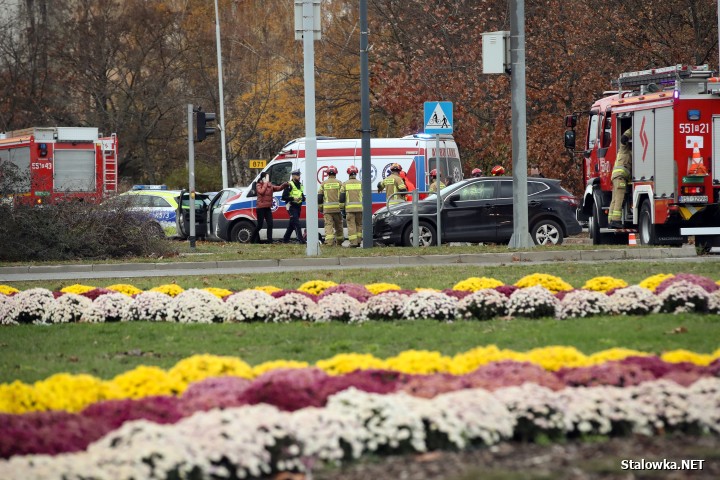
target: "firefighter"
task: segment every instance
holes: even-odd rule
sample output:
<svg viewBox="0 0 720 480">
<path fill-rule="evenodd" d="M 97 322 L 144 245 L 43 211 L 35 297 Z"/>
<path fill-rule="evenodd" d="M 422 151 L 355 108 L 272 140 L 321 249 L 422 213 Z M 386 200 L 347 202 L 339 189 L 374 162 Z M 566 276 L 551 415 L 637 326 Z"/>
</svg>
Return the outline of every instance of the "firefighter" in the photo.
<svg viewBox="0 0 720 480">
<path fill-rule="evenodd" d="M 344 206 L 345 215 L 348 231 L 348 236 L 351 247 L 359 247 L 362 239 L 362 198 L 361 181 L 357 179 L 358 169 L 354 166 L 350 166 L 347 170 L 349 178 L 342 186 L 340 190 L 340 204 Z"/>
<path fill-rule="evenodd" d="M 391 174 L 382 181 L 378 183 L 378 192 L 386 191 L 386 200 L 389 205 L 399 204 L 404 202 L 403 196 L 393 195 L 394 193 L 407 191 L 407 187 L 400 176 L 400 172 L 402 171 L 402 167 L 397 163 L 393 163 L 390 168 Z"/>
<path fill-rule="evenodd" d="M 472 171 L 472 177 L 476 177 L 475 178 L 484 176 L 483 175 L 483 173 L 481 169 L 479 168 L 474 168 Z"/>
<path fill-rule="evenodd" d="M 437 184 L 438 186 L 437 173 L 436 169 L 433 169 L 430 173 L 430 180 L 429 191 L 432 192 L 436 192 L 438 189 Z M 440 180 L 439 182 L 439 189 L 442 190 L 447 185 L 444 185 Z"/>
<path fill-rule="evenodd" d="M 341 211 L 343 206 L 340 201 L 340 194 L 341 184 L 336 178 L 338 171 L 336 167 L 331 165 L 327 169 L 328 178 L 320 186 L 318 190 L 318 204 L 322 206 L 324 218 L 325 230 L 325 244 L 329 246 L 342 245 L 344 238 Z"/>
<path fill-rule="evenodd" d="M 622 209 L 627 187 L 627 183 L 630 178 L 632 165 L 632 128 L 628 128 L 622 135 L 620 139 L 621 145 L 619 149 L 611 176 L 613 187 L 608 219 L 610 228 L 622 228 Z"/>
<path fill-rule="evenodd" d="M 492 168 L 491 173 L 492 176 L 501 176 L 505 174 L 505 169 L 501 165 L 497 165 Z"/>
<path fill-rule="evenodd" d="M 299 169 L 291 171 L 291 179 L 287 188 L 284 190 L 282 199 L 286 202 L 289 218 L 289 223 L 283 238 L 283 243 L 289 243 L 292 233 L 295 232 L 297 239 L 300 243 L 305 243 L 300 224 L 300 216 L 302 203 L 305 199 L 304 191 L 304 187 L 300 180 L 301 173 Z"/>
</svg>

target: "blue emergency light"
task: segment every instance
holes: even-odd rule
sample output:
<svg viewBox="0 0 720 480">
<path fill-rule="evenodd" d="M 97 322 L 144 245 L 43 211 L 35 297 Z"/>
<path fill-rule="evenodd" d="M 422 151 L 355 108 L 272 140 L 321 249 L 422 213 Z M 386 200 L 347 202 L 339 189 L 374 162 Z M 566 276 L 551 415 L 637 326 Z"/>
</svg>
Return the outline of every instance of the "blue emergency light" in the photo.
<svg viewBox="0 0 720 480">
<path fill-rule="evenodd" d="M 168 189 L 166 185 L 133 185 L 132 190 L 166 190 Z"/>
</svg>

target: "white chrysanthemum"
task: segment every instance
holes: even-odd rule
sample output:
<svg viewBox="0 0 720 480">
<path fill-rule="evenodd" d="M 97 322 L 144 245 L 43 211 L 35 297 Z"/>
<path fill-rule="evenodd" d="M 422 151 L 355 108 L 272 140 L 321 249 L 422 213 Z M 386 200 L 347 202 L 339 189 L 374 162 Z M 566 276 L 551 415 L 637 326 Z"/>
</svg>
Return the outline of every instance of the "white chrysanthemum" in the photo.
<svg viewBox="0 0 720 480">
<path fill-rule="evenodd" d="M 610 303 L 608 297 L 602 292 L 587 290 L 576 290 L 568 293 L 564 296 L 556 310 L 556 315 L 558 319 L 579 318 L 607 314 L 610 308 Z"/>
<path fill-rule="evenodd" d="M 319 299 L 316 312 L 316 320 L 321 322 L 336 321 L 347 323 L 358 323 L 365 320 L 364 311 L 362 304 L 354 298 L 344 293 L 333 293 Z"/>
<path fill-rule="evenodd" d="M 43 288 L 35 288 L 22 291 L 10 298 L 9 307 L 6 307 L 3 323 L 8 324 L 21 323 L 19 324 L 40 323 L 44 323 L 48 320 L 48 316 L 55 300 L 51 291 Z"/>
<path fill-rule="evenodd" d="M 458 302 L 456 298 L 447 295 L 441 292 L 423 290 L 415 293 L 409 296 L 406 301 L 403 313 L 404 318 L 413 320 L 416 319 L 432 319 L 453 321 L 456 318 Z"/>
<path fill-rule="evenodd" d="M 391 292 L 384 293 L 375 295 L 369 298 L 364 305 L 366 315 L 368 319 L 388 321 L 397 320 L 403 318 L 403 313 L 405 305 L 408 299 L 407 295 Z"/>
<path fill-rule="evenodd" d="M 272 305 L 268 320 L 277 323 L 285 323 L 295 321 L 307 321 L 312 319 L 315 314 L 317 305 L 313 300 L 304 295 L 297 293 L 288 293 L 277 299 Z"/>
<path fill-rule="evenodd" d="M 270 317 L 273 304 L 277 301 L 271 295 L 263 291 L 251 289 L 241 291 L 230 295 L 226 300 L 226 306 L 228 310 L 227 322 L 267 322 Z"/>
<path fill-rule="evenodd" d="M 95 299 L 90 307 L 84 311 L 80 321 L 83 322 L 93 323 L 129 321 L 129 309 L 133 299 L 121 293 L 107 293 L 99 296 Z"/>
<path fill-rule="evenodd" d="M 12 301 L 12 297 L 0 293 L 0 325 L 8 325 L 15 324 L 18 323 L 10 319 L 9 311 L 11 306 Z"/>
<path fill-rule="evenodd" d="M 672 313 L 697 312 L 703 313 L 707 311 L 708 307 L 708 294 L 702 286 L 682 280 L 684 281 L 675 282 L 657 296 L 661 304 L 661 311 Z"/>
<path fill-rule="evenodd" d="M 508 302 L 508 315 L 515 317 L 526 317 L 531 318 L 550 317 L 554 317 L 559 303 L 558 299 L 547 289 L 539 285 L 515 290 L 511 295 Z"/>
<path fill-rule="evenodd" d="M 222 323 L 227 317 L 227 310 L 223 301 L 213 294 L 205 290 L 192 288 L 184 291 L 172 299 L 168 311 L 168 320 L 181 323 Z"/>
<path fill-rule="evenodd" d="M 653 292 L 637 285 L 633 285 L 628 287 L 616 290 L 609 298 L 610 302 L 610 311 L 615 314 L 626 315 L 644 315 L 657 312 L 661 306 L 661 302 Z"/>
<path fill-rule="evenodd" d="M 146 291 L 138 294 L 134 297 L 129 309 L 129 318 L 133 321 L 152 321 L 154 322 L 167 321 L 169 308 L 172 302 L 173 298 L 165 293 L 154 291 Z"/>
<path fill-rule="evenodd" d="M 80 321 L 85 311 L 92 307 L 93 301 L 84 296 L 70 293 L 67 293 L 57 298 L 49 312 L 49 321 L 52 323 L 70 323 Z"/>
<path fill-rule="evenodd" d="M 458 313 L 461 318 L 483 320 L 488 320 L 500 316 L 506 315 L 508 300 L 506 296 L 493 289 L 484 289 L 476 291 L 460 300 L 458 304 Z"/>
<path fill-rule="evenodd" d="M 708 299 L 708 312 L 716 314 L 720 314 L 720 289 L 719 289 L 709 294 Z"/>
</svg>

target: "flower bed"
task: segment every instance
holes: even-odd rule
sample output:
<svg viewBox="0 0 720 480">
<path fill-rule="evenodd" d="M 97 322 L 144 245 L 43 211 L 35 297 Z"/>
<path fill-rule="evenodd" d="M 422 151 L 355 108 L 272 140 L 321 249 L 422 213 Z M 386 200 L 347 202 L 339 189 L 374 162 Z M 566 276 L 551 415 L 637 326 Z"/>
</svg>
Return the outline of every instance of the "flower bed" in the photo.
<svg viewBox="0 0 720 480">
<path fill-rule="evenodd" d="M 558 277 L 545 274 L 533 274 L 518 280 L 515 285 L 505 285 L 496 279 L 472 277 L 457 283 L 453 288 L 440 291 L 429 289 L 404 290 L 396 284 L 377 283 L 365 285 L 345 284 L 316 280 L 305 282 L 296 291 L 269 286 L 260 286 L 237 292 L 219 288 L 185 289 L 175 284 L 161 285 L 145 292 L 129 284 L 117 284 L 102 288 L 84 285 L 73 285 L 56 292 L 38 288 L 22 291 L 0 284 L 0 324 L 89 322 L 166 321 L 185 323 L 328 321 L 359 323 L 369 320 L 410 320 L 430 318 L 448 322 L 458 320 L 485 320 L 506 315 L 510 317 L 574 319 L 597 315 L 649 314 L 659 312 L 720 313 L 720 288 L 712 279 L 690 274 L 654 275 L 631 287 L 621 279 L 603 276 L 588 280 L 581 289 L 575 289 Z"/>
<path fill-rule="evenodd" d="M 530 383 L 491 390 L 471 388 L 443 393 L 429 399 L 416 397 L 403 392 L 373 393 L 351 387 L 328 396 L 324 407 L 309 406 L 290 412 L 265 404 L 252 405 L 199 412 L 177 419 L 177 410 L 168 405 L 146 404 L 136 410 L 115 404 L 113 412 L 145 412 L 148 419 L 129 420 L 76 453 L 18 456 L 0 462 L 0 470 L 10 478 L 36 479 L 71 478 L 225 478 L 232 474 L 242 478 L 262 478 L 282 472 L 302 472 L 310 470 L 316 462 L 336 464 L 356 459 L 365 454 L 388 454 L 487 446 L 509 439 L 574 438 L 595 435 L 653 435 L 672 432 L 720 434 L 720 378 L 701 378 L 687 388 L 666 380 L 655 380 L 628 387 L 601 387 L 551 389 Z M 111 424 L 117 416 L 97 408 L 87 416 Z M 60 431 L 65 419 L 58 415 L 53 427 L 44 432 L 52 437 Z M 83 431 L 92 428 L 90 420 Z"/>
</svg>

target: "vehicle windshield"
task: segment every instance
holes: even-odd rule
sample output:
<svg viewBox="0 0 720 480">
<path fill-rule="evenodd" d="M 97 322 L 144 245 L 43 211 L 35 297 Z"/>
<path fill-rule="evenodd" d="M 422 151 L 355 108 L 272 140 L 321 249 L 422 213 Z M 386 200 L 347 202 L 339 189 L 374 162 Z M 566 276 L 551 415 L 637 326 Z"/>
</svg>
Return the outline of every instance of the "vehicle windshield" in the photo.
<svg viewBox="0 0 720 480">
<path fill-rule="evenodd" d="M 455 190 L 457 187 L 456 183 L 452 185 L 449 185 L 441 189 L 440 193 L 442 197 L 442 198 L 446 197 L 450 192 Z M 437 201 L 436 195 L 435 193 L 431 193 L 424 199 L 427 200 L 433 199 Z"/>
</svg>

